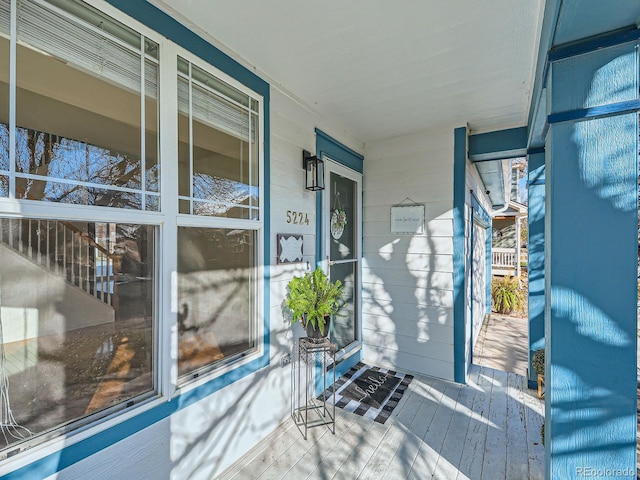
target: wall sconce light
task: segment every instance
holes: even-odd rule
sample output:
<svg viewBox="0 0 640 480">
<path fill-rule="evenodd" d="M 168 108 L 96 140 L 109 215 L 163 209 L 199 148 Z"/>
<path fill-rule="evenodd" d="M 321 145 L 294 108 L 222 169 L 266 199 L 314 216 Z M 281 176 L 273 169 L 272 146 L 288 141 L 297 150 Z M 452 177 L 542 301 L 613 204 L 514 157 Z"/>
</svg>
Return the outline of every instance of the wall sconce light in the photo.
<svg viewBox="0 0 640 480">
<path fill-rule="evenodd" d="M 309 151 L 303 150 L 303 167 L 305 171 L 305 188 L 312 191 L 323 190 L 325 189 L 324 176 L 324 161 L 315 156 L 312 156 Z"/>
</svg>

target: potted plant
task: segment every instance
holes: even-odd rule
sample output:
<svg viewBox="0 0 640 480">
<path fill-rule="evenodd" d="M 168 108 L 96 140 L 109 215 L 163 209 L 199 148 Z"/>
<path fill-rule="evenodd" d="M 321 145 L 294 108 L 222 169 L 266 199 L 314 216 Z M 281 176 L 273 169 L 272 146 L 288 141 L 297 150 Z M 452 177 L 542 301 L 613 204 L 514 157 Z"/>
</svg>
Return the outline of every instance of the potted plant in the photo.
<svg viewBox="0 0 640 480">
<path fill-rule="evenodd" d="M 545 349 L 539 349 L 534 352 L 532 359 L 532 366 L 537 375 L 544 375 L 545 371 Z"/>
<path fill-rule="evenodd" d="M 531 360 L 532 366 L 537 375 L 538 391 L 538 398 L 544 398 L 544 392 L 545 380 L 544 376 L 545 372 L 545 349 L 539 349 L 534 352 Z"/>
<path fill-rule="evenodd" d="M 501 314 L 509 314 L 516 310 L 519 310 L 524 302 L 523 293 L 519 284 L 519 280 L 510 276 L 504 277 L 493 277 L 492 286 L 492 298 L 494 307 L 497 312 Z"/>
<path fill-rule="evenodd" d="M 331 317 L 337 313 L 343 304 L 343 284 L 338 280 L 332 283 L 319 266 L 315 271 L 306 273 L 301 277 L 295 277 L 288 283 L 285 303 L 292 313 L 292 324 L 300 321 L 305 328 L 309 338 L 322 341 L 328 334 Z"/>
</svg>

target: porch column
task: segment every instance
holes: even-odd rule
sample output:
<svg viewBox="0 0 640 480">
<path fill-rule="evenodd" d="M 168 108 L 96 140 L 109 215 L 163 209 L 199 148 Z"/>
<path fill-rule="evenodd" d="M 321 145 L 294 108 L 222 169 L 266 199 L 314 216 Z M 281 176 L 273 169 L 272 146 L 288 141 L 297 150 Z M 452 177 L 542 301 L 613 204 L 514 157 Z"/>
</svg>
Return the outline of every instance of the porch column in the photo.
<svg viewBox="0 0 640 480">
<path fill-rule="evenodd" d="M 547 221 L 545 270 L 546 284 L 546 478 L 615 477 L 636 478 L 636 386 L 638 223 L 638 62 L 637 41 L 593 50 L 574 46 L 550 52 L 551 69 L 548 123 L 550 127 L 546 142 L 547 161 L 546 210 Z"/>
<path fill-rule="evenodd" d="M 537 388 L 537 376 L 531 364 L 533 353 L 537 350 L 545 347 L 544 336 L 544 310 L 545 306 L 544 283 L 544 244 L 545 222 L 545 157 L 544 148 L 528 153 L 528 294 L 529 344 L 529 360 L 528 379 L 530 388 Z"/>
</svg>

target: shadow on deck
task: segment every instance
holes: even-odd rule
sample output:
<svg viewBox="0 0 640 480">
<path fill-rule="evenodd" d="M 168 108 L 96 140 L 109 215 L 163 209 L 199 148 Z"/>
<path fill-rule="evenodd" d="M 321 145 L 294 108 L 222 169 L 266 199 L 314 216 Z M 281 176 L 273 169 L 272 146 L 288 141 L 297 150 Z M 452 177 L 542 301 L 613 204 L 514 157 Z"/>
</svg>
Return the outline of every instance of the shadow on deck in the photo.
<svg viewBox="0 0 640 480">
<path fill-rule="evenodd" d="M 471 367 L 469 382 L 467 386 L 425 377 L 416 376 L 397 408 L 385 424 L 379 424 L 365 418 L 339 410 L 335 436 L 325 427 L 310 429 L 308 441 L 304 441 L 291 419 L 223 474 L 222 479 L 321 479 L 340 478 L 359 479 L 398 478 L 487 479 L 503 478 L 516 479 L 544 478 L 544 450 L 540 442 L 543 404 L 525 388 L 525 377 L 475 365 Z"/>
</svg>

